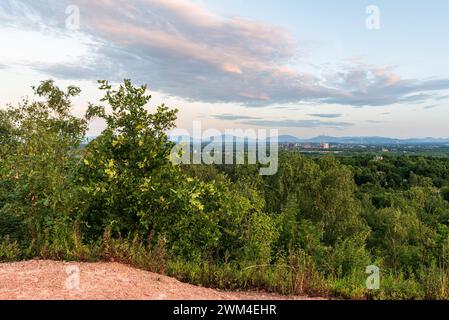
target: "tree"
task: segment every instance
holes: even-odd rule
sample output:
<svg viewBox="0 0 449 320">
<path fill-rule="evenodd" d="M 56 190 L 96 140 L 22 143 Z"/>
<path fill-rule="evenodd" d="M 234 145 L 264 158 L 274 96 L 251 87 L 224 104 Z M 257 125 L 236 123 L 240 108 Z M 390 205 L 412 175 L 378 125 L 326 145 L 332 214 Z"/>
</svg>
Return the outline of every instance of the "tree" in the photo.
<svg viewBox="0 0 449 320">
<path fill-rule="evenodd" d="M 51 80 L 44 81 L 37 87 L 33 87 L 35 95 L 41 101 L 30 101 L 26 99 L 16 107 L 11 107 L 0 115 L 0 130 L 4 133 L 1 143 L 2 157 L 0 161 L 0 184 L 8 198 L 0 205 L 0 214 L 3 218 L 10 217 L 10 221 L 21 221 L 25 223 L 33 241 L 42 241 L 42 235 L 58 232 L 68 232 L 71 227 L 70 223 L 77 219 L 78 206 L 77 188 L 75 182 L 77 157 L 76 153 L 87 129 L 86 120 L 77 118 L 71 114 L 71 98 L 79 94 L 81 89 L 74 87 L 68 87 L 66 91 L 62 91 Z M 22 229 L 22 224 L 18 224 L 16 229 Z"/>
<path fill-rule="evenodd" d="M 118 233 L 160 231 L 163 220 L 170 220 L 165 214 L 175 203 L 180 194 L 180 171 L 170 161 L 170 153 L 174 145 L 168 139 L 166 131 L 174 127 L 177 110 L 171 110 L 163 105 L 158 107 L 156 113 L 152 114 L 146 110 L 146 106 L 152 96 L 146 94 L 146 86 L 135 87 L 128 79 L 114 91 L 107 81 L 100 81 L 100 88 L 106 95 L 100 100 L 107 103 L 112 111 L 108 113 L 106 107 L 90 105 L 86 114 L 87 120 L 96 117 L 106 120 L 107 128 L 84 149 L 81 181 L 88 200 L 85 204 L 84 217 L 90 234 L 98 236 L 108 225 Z"/>
</svg>

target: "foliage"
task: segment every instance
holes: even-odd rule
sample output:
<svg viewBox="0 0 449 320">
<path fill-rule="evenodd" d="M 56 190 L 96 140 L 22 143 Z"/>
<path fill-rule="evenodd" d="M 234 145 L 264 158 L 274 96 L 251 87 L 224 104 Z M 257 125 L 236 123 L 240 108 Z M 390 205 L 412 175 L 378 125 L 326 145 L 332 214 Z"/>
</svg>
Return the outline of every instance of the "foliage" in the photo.
<svg viewBox="0 0 449 320">
<path fill-rule="evenodd" d="M 423 156 L 385 156 L 383 161 L 374 161 L 368 156 L 325 157 L 311 158 L 295 152 L 281 152 L 276 175 L 263 177 L 258 174 L 258 165 L 209 166 L 205 165 L 178 166 L 171 162 L 173 146 L 166 133 L 175 126 L 176 112 L 161 104 L 152 114 L 148 108 L 150 99 L 145 86 L 136 87 L 126 79 L 116 90 L 106 81 L 99 81 L 104 96 L 99 105 L 90 104 L 85 118 L 74 117 L 71 100 L 81 92 L 76 86 L 61 90 L 51 81 L 44 81 L 34 89 L 35 100 L 24 99 L 19 105 L 0 111 L 0 261 L 38 258 L 92 261 L 117 261 L 160 273 L 166 273 L 185 281 L 225 289 L 261 289 L 289 294 L 332 295 L 347 298 L 368 299 L 448 299 L 449 263 L 447 256 L 449 245 L 449 164 L 446 159 Z M 374 292 L 366 288 L 365 268 L 373 264 L 381 269 L 381 289 Z M 91 142 L 83 143 L 89 121 L 100 117 L 106 124 L 105 130 Z"/>
<path fill-rule="evenodd" d="M 3 128 L 3 132 L 7 131 L 6 139 L 1 142 L 3 156 L 0 160 L 0 215 L 5 223 L 0 229 L 0 235 L 8 234 L 16 240 L 36 241 L 40 234 L 47 232 L 52 232 L 75 220 L 79 210 L 77 198 L 78 188 L 74 179 L 77 173 L 79 160 L 77 156 L 78 148 L 87 128 L 86 122 L 71 115 L 70 111 L 71 105 L 70 98 L 79 94 L 79 89 L 75 87 L 70 87 L 65 91 L 59 90 L 52 81 L 44 81 L 37 88 L 33 88 L 37 97 L 44 100 L 31 102 L 26 99 L 16 108 L 11 107 L 2 115 Z M 15 226 L 14 230 L 10 229 Z"/>
</svg>

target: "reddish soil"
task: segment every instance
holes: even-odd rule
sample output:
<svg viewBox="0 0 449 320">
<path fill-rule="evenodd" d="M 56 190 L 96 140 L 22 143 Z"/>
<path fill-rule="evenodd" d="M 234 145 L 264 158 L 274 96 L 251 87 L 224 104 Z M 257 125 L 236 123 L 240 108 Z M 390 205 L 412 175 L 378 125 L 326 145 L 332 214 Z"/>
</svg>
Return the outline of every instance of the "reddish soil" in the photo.
<svg viewBox="0 0 449 320">
<path fill-rule="evenodd" d="M 183 283 L 175 279 L 116 263 L 76 263 L 34 260 L 32 261 L 0 264 L 0 299 L 16 300 L 16 299 L 49 300 L 73 299 L 82 300 L 92 299 L 119 300 L 259 300 L 282 300 L 286 299 L 305 300 L 309 298 L 296 296 L 289 297 L 261 292 L 224 292 Z"/>
</svg>

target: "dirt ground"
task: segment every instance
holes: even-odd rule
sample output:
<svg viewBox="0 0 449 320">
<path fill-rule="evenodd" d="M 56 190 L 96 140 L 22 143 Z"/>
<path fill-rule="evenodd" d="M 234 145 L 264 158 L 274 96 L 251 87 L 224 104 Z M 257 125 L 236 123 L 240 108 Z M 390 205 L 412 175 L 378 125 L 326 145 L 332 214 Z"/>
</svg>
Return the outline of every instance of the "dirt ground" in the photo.
<svg viewBox="0 0 449 320">
<path fill-rule="evenodd" d="M 36 300 L 59 300 L 63 299 L 78 300 L 176 300 L 281 300 L 286 299 L 307 300 L 307 297 L 289 297 L 259 292 L 224 292 L 182 283 L 172 278 L 141 270 L 117 263 L 76 263 L 34 260 L 23 262 L 0 264 L 0 300 L 15 300 L 19 299 Z"/>
</svg>

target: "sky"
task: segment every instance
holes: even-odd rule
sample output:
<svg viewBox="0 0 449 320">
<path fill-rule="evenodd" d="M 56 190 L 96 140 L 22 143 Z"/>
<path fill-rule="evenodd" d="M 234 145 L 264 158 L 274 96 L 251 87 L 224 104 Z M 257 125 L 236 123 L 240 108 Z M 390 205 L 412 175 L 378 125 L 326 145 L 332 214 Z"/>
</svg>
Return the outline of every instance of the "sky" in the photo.
<svg viewBox="0 0 449 320">
<path fill-rule="evenodd" d="M 227 129 L 270 128 L 278 129 L 279 133 L 305 137 L 321 135 L 346 136 L 431 137 L 449 137 L 449 63 L 448 59 L 449 5 L 447 0 L 416 1 L 362 0 L 340 1 L 336 0 L 161 0 L 0 0 L 0 108 L 17 103 L 22 96 L 32 95 L 31 86 L 47 79 L 54 79 L 59 86 L 77 85 L 83 90 L 82 95 L 74 100 L 74 113 L 82 116 L 89 101 L 95 103 L 100 99 L 97 79 L 107 79 L 116 84 L 128 77 L 136 84 L 146 83 L 153 97 L 148 108 L 152 109 L 162 103 L 179 109 L 177 127 L 189 130 L 199 121 L 204 129 L 212 128 L 223 132 Z M 90 135 L 98 135 L 105 126 L 100 121 L 90 123 Z"/>
</svg>

